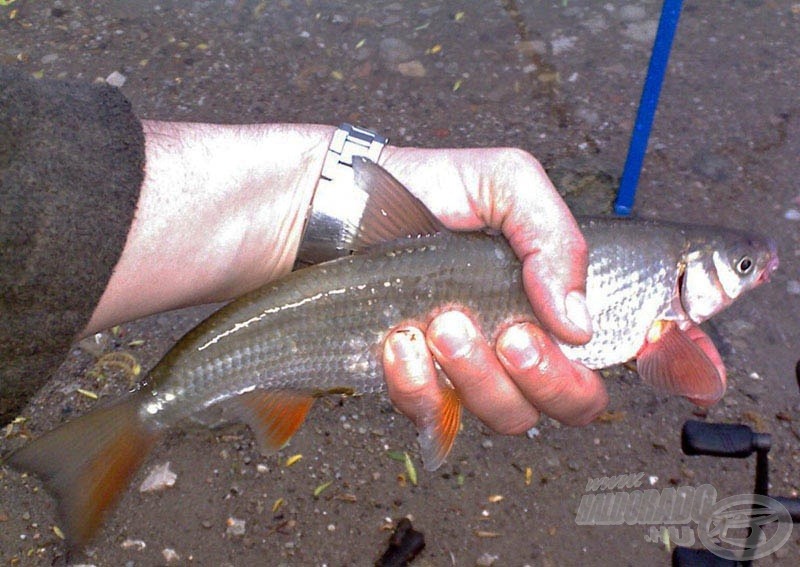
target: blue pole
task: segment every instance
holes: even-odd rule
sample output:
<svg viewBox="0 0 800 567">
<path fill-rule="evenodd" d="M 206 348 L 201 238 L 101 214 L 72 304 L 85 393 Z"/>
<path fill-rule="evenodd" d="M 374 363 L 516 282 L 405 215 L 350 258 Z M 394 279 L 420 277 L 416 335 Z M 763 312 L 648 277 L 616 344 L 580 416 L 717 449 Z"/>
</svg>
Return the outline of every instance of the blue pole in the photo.
<svg viewBox="0 0 800 567">
<path fill-rule="evenodd" d="M 629 216 L 632 210 L 639 178 L 658 101 L 682 5 L 682 0 L 664 0 L 658 28 L 654 42 L 648 69 L 632 134 L 627 157 L 614 207 L 615 213 L 622 216 Z"/>
</svg>

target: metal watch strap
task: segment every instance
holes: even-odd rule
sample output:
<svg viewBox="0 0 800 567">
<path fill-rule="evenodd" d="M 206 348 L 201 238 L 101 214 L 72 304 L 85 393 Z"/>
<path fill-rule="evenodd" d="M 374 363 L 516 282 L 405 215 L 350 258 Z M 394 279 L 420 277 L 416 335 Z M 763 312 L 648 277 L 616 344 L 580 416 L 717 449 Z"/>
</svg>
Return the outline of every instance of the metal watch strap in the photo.
<svg viewBox="0 0 800 567">
<path fill-rule="evenodd" d="M 324 161 L 321 175 L 310 205 L 298 254 L 298 261 L 313 264 L 346 255 L 352 250 L 352 236 L 358 228 L 366 202 L 366 194 L 355 185 L 352 168 L 352 156 L 364 156 L 376 163 L 383 148 L 389 140 L 373 131 L 344 123 L 336 130 Z"/>
</svg>

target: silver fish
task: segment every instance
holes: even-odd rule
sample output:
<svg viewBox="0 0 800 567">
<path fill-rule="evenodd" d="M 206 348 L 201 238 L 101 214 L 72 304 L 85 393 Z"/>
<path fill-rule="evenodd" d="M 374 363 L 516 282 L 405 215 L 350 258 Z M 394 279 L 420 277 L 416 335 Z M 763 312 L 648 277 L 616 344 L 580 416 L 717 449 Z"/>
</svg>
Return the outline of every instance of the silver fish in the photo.
<svg viewBox="0 0 800 567">
<path fill-rule="evenodd" d="M 66 423 L 10 456 L 10 465 L 39 475 L 57 496 L 70 543 L 83 546 L 100 525 L 102 514 L 113 504 L 162 432 L 211 407 L 226 406 L 251 427 L 264 452 L 279 448 L 297 431 L 315 398 L 327 394 L 365 394 L 385 390 L 380 352 L 388 331 L 407 321 L 425 321 L 442 306 L 459 306 L 472 314 L 489 337 L 509 322 L 535 320 L 522 286 L 520 263 L 504 238 L 481 233 L 453 233 L 442 230 L 429 212 L 383 169 L 363 159 L 354 162 L 358 180 L 374 201 L 360 228 L 364 245 L 405 234 L 411 224 L 414 234 L 431 234 L 374 245 L 357 254 L 301 270 L 229 303 L 188 333 L 151 371 L 143 385 L 121 401 Z M 568 357 L 596 370 L 637 357 L 643 379 L 667 391 L 697 399 L 722 396 L 722 382 L 716 367 L 685 333 L 770 277 L 779 260 L 772 240 L 740 231 L 668 223 L 595 218 L 580 221 L 590 249 L 587 298 L 595 335 L 585 346 L 561 345 Z M 449 451 L 460 423 L 460 403 L 453 393 L 430 430 L 420 432 L 421 451 L 428 469 L 439 467 Z M 387 215 L 385 211 L 404 211 L 405 216 Z"/>
</svg>

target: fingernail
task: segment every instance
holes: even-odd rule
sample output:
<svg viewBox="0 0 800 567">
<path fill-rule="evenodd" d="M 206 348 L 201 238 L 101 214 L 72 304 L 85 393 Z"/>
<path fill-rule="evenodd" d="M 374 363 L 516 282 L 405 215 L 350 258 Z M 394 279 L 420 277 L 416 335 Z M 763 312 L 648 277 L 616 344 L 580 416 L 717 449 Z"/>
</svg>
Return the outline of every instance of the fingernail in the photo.
<svg viewBox="0 0 800 567">
<path fill-rule="evenodd" d="M 432 327 L 434 338 L 433 343 L 438 355 L 448 358 L 459 358 L 467 356 L 473 349 L 474 341 L 477 336 L 474 326 L 468 317 L 459 311 L 451 311 L 438 316 L 433 322 Z"/>
<path fill-rule="evenodd" d="M 565 299 L 565 307 L 566 315 L 570 322 L 587 334 L 591 334 L 593 330 L 591 318 L 589 313 L 585 295 L 577 291 L 573 291 L 568 293 Z"/>
<path fill-rule="evenodd" d="M 402 371 L 402 380 L 405 386 L 413 388 L 423 386 L 428 382 L 427 363 L 428 354 L 424 336 L 417 328 L 409 329 L 401 329 L 391 334 L 387 340 L 388 347 L 385 351 L 385 362 L 393 366 L 397 364 L 401 365 Z"/>
<path fill-rule="evenodd" d="M 538 347 L 531 339 L 529 334 L 525 330 L 523 325 L 519 324 L 508 328 L 502 336 L 498 345 L 498 354 L 504 359 L 507 364 L 520 370 L 527 370 L 538 365 L 541 359 Z"/>
<path fill-rule="evenodd" d="M 418 329 L 411 328 L 409 329 L 401 329 L 392 334 L 389 339 L 391 347 L 389 351 L 391 357 L 396 357 L 405 363 L 417 361 L 423 358 L 425 354 L 425 346 L 424 337 Z"/>
</svg>

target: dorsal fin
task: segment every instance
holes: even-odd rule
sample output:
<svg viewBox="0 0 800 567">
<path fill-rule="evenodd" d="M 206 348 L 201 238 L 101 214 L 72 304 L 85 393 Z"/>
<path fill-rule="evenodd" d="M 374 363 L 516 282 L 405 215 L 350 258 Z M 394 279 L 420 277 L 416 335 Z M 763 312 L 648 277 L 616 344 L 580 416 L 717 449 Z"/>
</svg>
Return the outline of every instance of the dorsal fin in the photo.
<svg viewBox="0 0 800 567">
<path fill-rule="evenodd" d="M 358 232 L 353 239 L 354 250 L 362 250 L 373 245 L 402 238 L 431 235 L 444 230 L 443 226 L 420 200 L 413 195 L 398 181 L 382 167 L 362 156 L 354 156 L 352 162 L 356 184 L 368 196 Z"/>
</svg>

